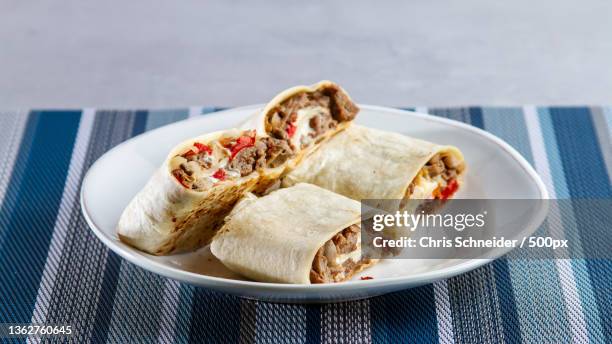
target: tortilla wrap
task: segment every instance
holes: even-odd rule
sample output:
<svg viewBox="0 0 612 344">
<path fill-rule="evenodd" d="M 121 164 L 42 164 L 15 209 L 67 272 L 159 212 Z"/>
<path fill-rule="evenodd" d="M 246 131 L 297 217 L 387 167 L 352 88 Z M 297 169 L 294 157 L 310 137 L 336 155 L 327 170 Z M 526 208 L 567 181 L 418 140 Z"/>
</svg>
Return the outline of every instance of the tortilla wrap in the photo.
<svg viewBox="0 0 612 344">
<path fill-rule="evenodd" d="M 457 183 L 461 186 L 465 165 L 463 155 L 456 147 L 439 145 L 399 134 L 353 125 L 334 136 L 320 149 L 305 159 L 292 171 L 285 176 L 282 183 L 286 187 L 302 182 L 311 183 L 356 200 L 373 199 L 388 199 L 401 200 L 407 198 L 415 199 L 428 198 L 429 194 L 409 193 L 409 186 L 430 160 L 437 154 L 448 157 L 450 163 L 457 166 Z"/>
<path fill-rule="evenodd" d="M 275 191 L 264 197 L 256 198 L 251 196 L 238 204 L 231 215 L 227 217 L 225 224 L 212 241 L 211 252 L 228 268 L 253 280 L 264 282 L 311 284 L 310 274 L 315 256 L 320 249 L 337 234 L 352 225 L 360 223 L 360 203 L 310 184 L 298 184 L 292 187 Z M 374 260 L 368 260 L 344 278 L 349 278 L 354 273 L 374 263 Z"/>
<path fill-rule="evenodd" d="M 347 125 L 357 113 L 358 109 L 339 86 L 330 82 L 322 82 L 310 87 L 300 86 L 289 89 L 276 96 L 261 113 L 261 129 L 253 131 L 247 135 L 237 129 L 217 132 L 190 139 L 179 145 L 169 154 L 162 166 L 123 212 L 117 228 L 119 238 L 126 243 L 149 253 L 160 255 L 189 251 L 208 244 L 227 214 L 240 197 L 247 192 L 262 194 L 268 192 L 272 187 L 280 185 L 280 177 L 300 160 L 307 150 L 313 150 L 324 140 Z M 294 145 L 285 132 L 281 130 L 281 135 L 264 125 L 272 114 L 277 119 L 282 111 L 301 112 L 300 104 L 313 111 L 312 117 L 329 118 L 330 128 L 319 132 L 307 145 Z M 200 154 L 206 155 L 210 147 L 199 148 L 213 141 L 217 142 L 234 131 L 238 137 L 248 139 L 246 143 L 235 142 L 231 147 L 223 144 L 221 150 L 226 151 L 226 164 L 221 167 L 220 180 L 215 179 L 209 166 L 202 167 L 206 161 L 200 160 Z M 294 126 L 293 131 L 311 128 L 310 123 L 301 121 Z M 289 128 L 291 118 L 300 116 L 287 114 L 283 123 Z M 230 181 L 223 181 L 226 173 L 233 173 Z M 201 186 L 199 181 L 212 180 Z M 248 167 L 248 172 L 244 172 L 240 166 Z M 235 163 L 239 167 L 225 168 Z M 321 104 L 329 107 L 324 109 Z M 259 143 L 265 148 L 260 149 Z"/>
<path fill-rule="evenodd" d="M 248 176 L 229 182 L 220 183 L 206 190 L 196 191 L 183 187 L 171 173 L 170 160 L 181 152 L 193 146 L 194 142 L 208 143 L 219 138 L 224 132 L 219 131 L 194 138 L 181 143 L 172 150 L 162 165 L 143 188 L 129 204 L 123 213 L 117 226 L 118 237 L 124 242 L 141 250 L 157 255 L 176 253 L 192 250 L 208 244 L 218 228 L 222 225 L 223 219 L 242 196 L 256 185 L 259 178 L 260 172 L 255 172 Z"/>
</svg>

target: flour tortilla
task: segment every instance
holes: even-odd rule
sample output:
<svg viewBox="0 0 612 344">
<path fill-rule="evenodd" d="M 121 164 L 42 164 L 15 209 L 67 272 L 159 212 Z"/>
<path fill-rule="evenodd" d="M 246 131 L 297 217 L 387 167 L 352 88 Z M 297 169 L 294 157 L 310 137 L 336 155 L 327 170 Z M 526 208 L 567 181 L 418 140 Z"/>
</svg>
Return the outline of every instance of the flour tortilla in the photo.
<svg viewBox="0 0 612 344">
<path fill-rule="evenodd" d="M 356 125 L 352 126 L 334 136 L 320 149 L 305 159 L 283 179 L 282 185 L 286 187 L 303 182 L 317 185 L 355 200 L 374 199 L 387 199 L 400 200 L 404 198 L 411 182 L 428 161 L 437 153 L 445 153 L 461 162 L 465 161 L 463 155 L 456 147 L 440 145 L 395 133 L 378 130 Z M 461 177 L 457 182 L 461 183 Z"/>
<path fill-rule="evenodd" d="M 289 188 L 277 190 L 266 196 L 259 198 L 250 197 L 240 202 L 212 242 L 211 251 L 226 267 L 256 281 L 264 282 L 310 284 L 310 271 L 316 252 L 336 234 L 349 226 L 360 222 L 360 203 L 316 186 L 302 183 Z"/>
<path fill-rule="evenodd" d="M 172 150 L 162 165 L 143 188 L 129 204 L 123 213 L 117 226 L 118 237 L 124 242 L 146 252 L 157 255 L 163 255 L 193 250 L 209 243 L 211 239 L 222 224 L 224 218 L 243 194 L 254 188 L 260 177 L 259 171 L 233 181 L 222 182 L 206 190 L 198 191 L 184 188 L 171 173 L 170 160 L 193 146 L 194 141 L 206 144 L 228 133 L 219 131 L 194 138 L 181 143 Z"/>
</svg>

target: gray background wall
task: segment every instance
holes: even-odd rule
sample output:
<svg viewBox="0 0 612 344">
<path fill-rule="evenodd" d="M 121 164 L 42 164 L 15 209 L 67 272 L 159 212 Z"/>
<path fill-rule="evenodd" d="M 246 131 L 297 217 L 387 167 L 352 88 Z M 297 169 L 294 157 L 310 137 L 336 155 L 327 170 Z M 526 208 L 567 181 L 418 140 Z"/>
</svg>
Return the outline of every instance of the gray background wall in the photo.
<svg viewBox="0 0 612 344">
<path fill-rule="evenodd" d="M 533 104 L 612 104 L 612 1 L 472 1 L 348 1 L 344 2 L 268 1 L 264 5 L 246 1 L 92 1 L 72 0 L 28 2 L 17 0 L 1 0 L 0 5 L 0 108 L 25 107 L 172 107 L 204 104 L 230 106 L 264 102 L 281 89 L 296 84 L 313 82 L 325 78 L 339 81 L 358 102 L 394 106 L 406 105 Z"/>
</svg>

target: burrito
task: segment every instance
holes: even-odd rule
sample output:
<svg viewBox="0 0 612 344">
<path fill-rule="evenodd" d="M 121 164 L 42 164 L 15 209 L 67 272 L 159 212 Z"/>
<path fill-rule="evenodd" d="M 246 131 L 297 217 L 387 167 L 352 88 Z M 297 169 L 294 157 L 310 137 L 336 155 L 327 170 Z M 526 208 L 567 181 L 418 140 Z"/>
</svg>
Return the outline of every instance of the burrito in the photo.
<svg viewBox="0 0 612 344">
<path fill-rule="evenodd" d="M 158 255 L 177 253 L 196 249 L 209 243 L 212 237 L 222 224 L 224 218 L 243 195 L 248 192 L 261 194 L 280 184 L 280 178 L 291 166 L 295 166 L 307 150 L 313 150 L 325 139 L 348 125 L 358 112 L 358 108 L 340 87 L 330 82 L 322 82 L 312 87 L 298 86 L 279 93 L 254 120 L 253 130 L 232 130 L 204 135 L 181 144 L 174 149 L 157 172 L 123 212 L 117 228 L 119 238 L 126 243 L 146 252 Z"/>
<path fill-rule="evenodd" d="M 280 189 L 260 198 L 250 196 L 241 201 L 227 218 L 225 224 L 211 242 L 211 251 L 226 267 L 256 281 L 267 282 L 301 284 L 341 282 L 351 278 L 354 274 L 375 263 L 377 260 L 361 257 L 360 203 L 311 184 L 300 183 L 289 188 Z"/>
<path fill-rule="evenodd" d="M 338 85 L 330 81 L 323 81 L 311 86 L 297 86 L 283 91 L 270 101 L 260 113 L 243 125 L 247 128 L 253 128 L 271 137 L 285 141 L 296 151 L 296 156 L 288 162 L 291 168 L 298 164 L 304 156 L 315 150 L 321 142 L 326 140 L 338 132 L 348 127 L 357 114 L 359 109 L 346 92 Z"/>
<path fill-rule="evenodd" d="M 141 250 L 158 255 L 162 255 L 192 250 L 208 244 L 218 228 L 223 224 L 223 219 L 243 194 L 256 187 L 263 178 L 277 178 L 284 168 L 285 162 L 295 154 L 286 141 L 264 136 L 257 136 L 255 131 L 234 130 L 210 133 L 187 141 L 174 148 L 161 167 L 129 204 L 120 218 L 117 228 L 119 238 L 124 242 Z"/>
<path fill-rule="evenodd" d="M 428 200 L 434 199 L 443 200 L 451 198 L 461 186 L 465 167 L 463 155 L 456 147 L 439 145 L 399 134 L 353 125 L 334 136 L 320 149 L 305 159 L 292 171 L 283 178 L 282 185 L 286 187 L 303 182 L 317 185 L 355 200 L 374 200 L 391 199 L 399 201 L 398 206 L 402 211 L 411 199 Z"/>
</svg>

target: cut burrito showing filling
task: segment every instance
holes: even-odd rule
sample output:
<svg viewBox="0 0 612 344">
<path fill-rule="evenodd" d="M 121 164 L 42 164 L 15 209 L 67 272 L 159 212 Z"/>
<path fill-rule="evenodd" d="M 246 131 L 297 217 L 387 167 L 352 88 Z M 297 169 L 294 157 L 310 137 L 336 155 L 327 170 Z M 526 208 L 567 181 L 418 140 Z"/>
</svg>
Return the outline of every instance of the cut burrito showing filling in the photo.
<svg viewBox="0 0 612 344">
<path fill-rule="evenodd" d="M 286 141 L 296 152 L 298 156 L 289 163 L 297 164 L 303 156 L 314 150 L 319 144 L 348 126 L 358 113 L 359 109 L 346 92 L 338 85 L 330 81 L 322 81 L 312 86 L 298 86 L 285 90 L 272 99 L 259 114 L 246 123 L 244 127 L 253 127 L 274 138 Z"/>
<path fill-rule="evenodd" d="M 452 197 L 461 186 L 465 167 L 463 155 L 456 147 L 439 145 L 394 133 L 353 125 L 330 139 L 322 148 L 303 160 L 298 166 L 283 179 L 283 186 L 290 186 L 300 182 L 311 183 L 356 200 L 373 199 L 393 199 L 398 201 L 413 199 L 439 199 L 444 200 Z"/>
<path fill-rule="evenodd" d="M 117 226 L 118 235 L 122 241 L 141 250 L 158 255 L 162 255 L 192 250 L 208 244 L 218 228 L 222 225 L 224 218 L 243 194 L 256 187 L 262 176 L 275 169 L 293 156 L 293 151 L 284 141 L 268 137 L 258 137 L 255 131 L 230 130 L 223 132 L 217 132 L 201 136 L 182 143 L 173 150 L 160 168 L 141 191 L 135 197 L 124 211 Z"/>
<path fill-rule="evenodd" d="M 226 220 L 225 224 L 212 241 L 211 251 L 222 263 L 232 270 L 256 281 L 300 284 L 341 282 L 351 278 L 354 274 L 375 263 L 377 260 L 361 257 L 360 203 L 310 184 L 298 184 L 292 187 L 275 191 L 266 196 L 259 198 L 250 197 L 241 202 Z"/>
</svg>

